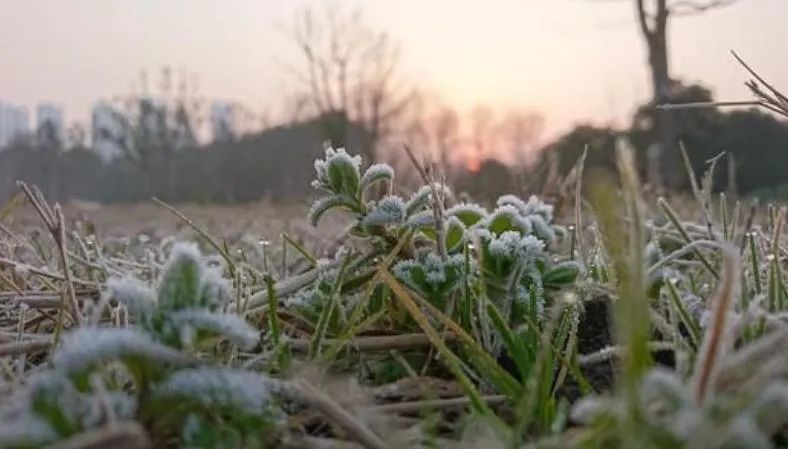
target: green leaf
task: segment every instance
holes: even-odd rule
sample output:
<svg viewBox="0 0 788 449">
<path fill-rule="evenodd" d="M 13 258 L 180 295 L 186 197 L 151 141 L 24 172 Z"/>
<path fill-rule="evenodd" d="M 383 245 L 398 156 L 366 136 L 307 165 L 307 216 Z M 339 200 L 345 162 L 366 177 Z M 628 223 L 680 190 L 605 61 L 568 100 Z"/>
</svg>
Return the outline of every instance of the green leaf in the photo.
<svg viewBox="0 0 788 449">
<path fill-rule="evenodd" d="M 507 353 L 514 363 L 518 370 L 522 381 L 528 378 L 534 362 L 530 356 L 521 336 L 516 333 L 509 327 L 501 313 L 498 309 L 492 302 L 487 302 L 487 308 L 488 314 L 494 327 L 502 338 L 505 349 Z"/>
<path fill-rule="evenodd" d="M 571 261 L 567 261 L 558 264 L 549 269 L 543 276 L 543 284 L 548 287 L 559 287 L 568 285 L 574 282 L 580 274 L 580 266 L 577 262 Z"/>
<path fill-rule="evenodd" d="M 364 174 L 361 180 L 360 188 L 363 192 L 369 187 L 374 184 L 381 181 L 392 181 L 394 177 L 394 171 L 392 167 L 384 163 L 376 164 L 369 167 Z"/>
<path fill-rule="evenodd" d="M 459 219 L 455 217 L 451 217 L 446 222 L 445 234 L 444 235 L 445 247 L 447 251 L 452 252 L 461 249 L 465 234 L 465 227 Z"/>
<path fill-rule="evenodd" d="M 327 173 L 329 185 L 335 193 L 353 198 L 358 197 L 360 182 L 360 175 L 357 167 L 349 156 L 342 154 L 331 158 L 327 161 Z"/>
<path fill-rule="evenodd" d="M 324 214 L 330 210 L 338 208 L 352 211 L 356 211 L 357 209 L 355 202 L 352 198 L 342 195 L 335 195 L 322 198 L 314 202 L 308 213 L 308 218 L 312 226 L 316 226 Z"/>
<path fill-rule="evenodd" d="M 446 217 L 457 217 L 466 227 L 470 227 L 479 222 L 487 216 L 487 212 L 480 206 L 474 204 L 462 203 L 449 208 L 446 212 Z"/>
<path fill-rule="evenodd" d="M 201 282 L 203 267 L 200 253 L 195 244 L 178 243 L 173 249 L 161 280 L 158 291 L 159 304 L 162 309 L 169 310 L 176 310 L 198 306 L 201 296 Z"/>
<path fill-rule="evenodd" d="M 406 213 L 405 212 L 406 206 L 402 199 L 394 194 L 381 199 L 370 213 L 365 217 L 363 222 L 365 226 L 382 226 L 396 224 L 400 224 L 404 222 Z"/>
<path fill-rule="evenodd" d="M 531 229 L 530 223 L 526 222 L 518 213 L 516 209 L 512 206 L 501 206 L 488 218 L 487 227 L 490 231 L 497 235 L 500 235 L 508 231 L 512 231 L 524 234 L 529 233 Z"/>
</svg>

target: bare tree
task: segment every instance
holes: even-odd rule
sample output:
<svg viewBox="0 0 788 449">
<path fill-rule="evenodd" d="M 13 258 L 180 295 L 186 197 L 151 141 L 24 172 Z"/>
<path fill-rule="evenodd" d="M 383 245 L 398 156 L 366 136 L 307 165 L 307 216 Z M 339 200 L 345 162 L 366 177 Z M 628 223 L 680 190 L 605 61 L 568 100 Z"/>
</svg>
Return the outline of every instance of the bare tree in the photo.
<svg viewBox="0 0 788 449">
<path fill-rule="evenodd" d="M 654 106 L 670 102 L 673 83 L 670 72 L 670 64 L 668 42 L 668 34 L 669 18 L 697 14 L 733 4 L 738 0 L 634 0 L 638 24 L 646 46 L 651 77 L 652 91 L 652 101 Z M 657 133 L 659 145 L 657 149 L 662 154 L 658 158 L 663 165 L 662 169 L 650 171 L 654 173 L 663 173 L 667 175 L 665 180 L 651 179 L 651 183 L 658 187 L 663 184 L 667 187 L 674 188 L 679 187 L 682 180 L 680 167 L 681 165 L 674 121 L 671 114 L 657 111 L 654 115 L 654 126 Z"/>
<path fill-rule="evenodd" d="M 740 0 L 625 0 L 634 2 L 637 23 L 646 47 L 652 90 L 652 106 L 670 103 L 674 83 L 670 70 L 669 45 L 668 46 L 670 18 L 695 15 L 730 5 Z M 664 179 L 648 179 L 656 187 L 664 186 L 671 188 L 679 187 L 682 181 L 682 171 L 678 169 L 681 165 L 675 123 L 670 113 L 655 110 L 652 116 L 654 130 L 656 131 L 658 143 L 651 149 L 663 167 L 650 170 L 653 178 L 658 174 L 668 175 Z"/>
<path fill-rule="evenodd" d="M 298 15 L 292 36 L 303 59 L 303 67 L 295 71 L 301 86 L 294 105 L 305 107 L 314 114 L 325 117 L 343 117 L 333 133 L 341 139 L 346 139 L 349 123 L 362 127 L 366 134 L 361 152 L 369 160 L 373 160 L 382 141 L 389 136 L 396 124 L 414 100 L 415 90 L 399 73 L 399 50 L 386 33 L 374 30 L 366 25 L 359 10 L 344 11 L 335 4 L 325 4 L 319 9 L 307 8 Z"/>
<path fill-rule="evenodd" d="M 162 68 L 158 97 L 150 96 L 147 84 L 147 75 L 143 72 L 140 81 L 140 91 L 125 99 L 125 111 L 115 113 L 124 130 L 123 135 L 118 141 L 127 158 L 138 166 L 146 174 L 149 187 L 153 193 L 168 198 L 172 197 L 176 183 L 175 160 L 180 151 L 195 147 L 197 143 L 197 130 L 202 122 L 201 112 L 204 102 L 197 96 L 196 82 L 181 74 L 177 81 L 177 86 L 173 86 L 173 77 L 170 68 Z"/>
</svg>

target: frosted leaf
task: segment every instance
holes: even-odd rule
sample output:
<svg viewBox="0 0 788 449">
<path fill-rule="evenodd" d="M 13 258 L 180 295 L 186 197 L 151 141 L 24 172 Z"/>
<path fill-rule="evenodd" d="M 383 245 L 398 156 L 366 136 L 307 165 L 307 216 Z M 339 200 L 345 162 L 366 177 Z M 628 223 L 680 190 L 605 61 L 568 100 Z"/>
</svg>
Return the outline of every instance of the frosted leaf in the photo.
<svg viewBox="0 0 788 449">
<path fill-rule="evenodd" d="M 500 234 L 509 231 L 517 231 L 522 234 L 527 234 L 531 232 L 532 228 L 531 223 L 521 215 L 515 207 L 510 205 L 505 205 L 499 207 L 483 221 L 483 225 L 495 234 Z"/>
<path fill-rule="evenodd" d="M 330 293 L 337 279 L 339 271 L 338 269 L 330 269 L 319 273 L 318 277 L 312 286 L 300 290 L 286 300 L 285 305 L 292 308 L 305 309 L 314 309 L 318 308 L 328 301 Z"/>
<path fill-rule="evenodd" d="M 390 165 L 383 163 L 380 163 L 369 166 L 363 176 L 361 182 L 361 187 L 363 189 L 379 181 L 386 180 L 392 180 L 394 177 L 394 170 Z"/>
<path fill-rule="evenodd" d="M 111 410 L 113 417 L 120 420 L 133 419 L 137 411 L 137 402 L 135 398 L 123 392 L 112 391 L 102 395 L 86 396 L 84 414 L 80 417 L 80 421 L 83 426 L 88 428 L 102 425 L 106 420 L 106 409 Z"/>
<path fill-rule="evenodd" d="M 200 299 L 201 280 L 203 275 L 204 267 L 201 254 L 196 244 L 183 242 L 175 244 L 163 271 L 158 290 L 159 306 L 171 309 L 177 309 L 194 305 Z"/>
<path fill-rule="evenodd" d="M 521 247 L 521 235 L 514 231 L 506 231 L 490 241 L 488 247 L 491 254 L 496 257 L 511 259 L 515 259 Z"/>
<path fill-rule="evenodd" d="M 778 381 L 767 386 L 760 394 L 760 398 L 750 407 L 754 418 L 760 428 L 770 434 L 779 430 L 788 422 L 788 384 L 784 381 Z"/>
<path fill-rule="evenodd" d="M 556 237 L 555 232 L 551 226 L 546 222 L 544 218 L 540 215 L 533 214 L 527 217 L 527 219 L 530 223 L 534 234 L 535 234 L 543 240 L 547 242 L 553 241 Z"/>
<path fill-rule="evenodd" d="M 423 252 L 418 254 L 416 259 L 409 259 L 403 260 L 394 265 L 393 272 L 396 277 L 411 288 L 428 296 L 446 294 L 459 285 L 460 281 L 465 270 L 465 260 L 462 254 L 451 255 L 444 260 L 437 254 L 433 252 Z"/>
<path fill-rule="evenodd" d="M 444 239 L 446 250 L 452 251 L 460 247 L 466 241 L 466 226 L 455 216 L 450 216 L 445 223 L 445 228 Z"/>
<path fill-rule="evenodd" d="M 56 440 L 58 436 L 51 426 L 42 419 L 34 416 L 27 416 L 15 421 L 3 422 L 0 426 L 0 447 L 36 447 Z"/>
<path fill-rule="evenodd" d="M 376 226 L 402 223 L 404 221 L 406 214 L 405 210 L 406 208 L 404 201 L 398 196 L 393 195 L 382 198 L 375 207 L 364 219 L 364 224 L 368 226 Z"/>
<path fill-rule="evenodd" d="M 642 382 L 640 388 L 640 399 L 642 402 L 642 407 L 647 410 L 657 402 L 660 404 L 659 410 L 662 411 L 666 410 L 675 411 L 691 403 L 692 399 L 686 388 L 679 378 L 672 372 L 662 369 L 654 369 L 647 373 Z"/>
<path fill-rule="evenodd" d="M 169 321 L 174 325 L 181 328 L 188 327 L 196 330 L 205 331 L 224 336 L 244 349 L 251 349 L 259 340 L 259 332 L 238 315 L 214 313 L 204 309 L 187 309 L 170 313 L 168 316 Z"/>
<path fill-rule="evenodd" d="M 198 404 L 208 409 L 221 408 L 229 408 L 253 415 L 262 415 L 266 413 L 271 402 L 274 386 L 273 382 L 259 374 L 250 371 L 211 367 L 199 367 L 177 371 L 154 389 L 154 394 L 161 399 L 187 400 Z"/>
<path fill-rule="evenodd" d="M 314 164 L 316 175 L 316 179 L 313 186 L 319 189 L 339 194 L 351 196 L 355 196 L 360 180 L 360 166 L 362 161 L 360 156 L 350 156 L 344 148 L 333 149 L 329 147 L 325 152 L 325 159 L 317 159 Z"/>
<path fill-rule="evenodd" d="M 532 261 L 542 255 L 544 250 L 544 242 L 535 237 L 530 235 L 525 235 L 520 241 L 519 254 L 522 260 L 528 262 Z"/>
<path fill-rule="evenodd" d="M 408 260 L 403 260 L 396 263 L 393 268 L 393 272 L 395 276 L 410 286 L 414 286 L 415 284 L 414 280 L 411 274 L 411 270 L 415 267 L 418 267 L 419 265 L 417 261 L 410 259 L 406 259 Z"/>
<path fill-rule="evenodd" d="M 591 396 L 587 396 L 577 401 L 573 407 L 570 414 L 572 421 L 585 425 L 589 424 L 595 420 L 598 417 L 607 413 L 613 412 L 610 402 L 602 398 Z"/>
<path fill-rule="evenodd" d="M 442 194 L 444 198 L 450 197 L 452 193 L 449 187 L 440 183 L 433 183 L 420 187 L 417 191 L 412 194 L 407 203 L 407 215 L 411 215 L 419 211 L 429 204 L 430 199 L 435 192 Z"/>
<path fill-rule="evenodd" d="M 548 223 L 552 221 L 553 217 L 553 213 L 554 207 L 542 201 L 537 197 L 535 195 L 531 195 L 528 201 L 525 206 L 524 215 L 530 215 L 534 214 L 542 216 Z"/>
<path fill-rule="evenodd" d="M 353 208 L 353 201 L 349 198 L 342 195 L 332 195 L 319 199 L 312 204 L 307 215 L 308 220 L 312 226 L 317 226 L 317 225 L 324 214 L 330 210 L 336 208 L 342 208 L 352 210 Z"/>
<path fill-rule="evenodd" d="M 765 435 L 758 427 L 751 417 L 744 415 L 740 415 L 733 418 L 727 426 L 727 432 L 722 443 L 717 446 L 720 449 L 771 449 L 774 447 L 769 437 Z"/>
<path fill-rule="evenodd" d="M 204 307 L 215 308 L 225 303 L 233 296 L 231 284 L 227 279 L 223 277 L 221 268 L 211 268 L 205 267 L 202 271 L 202 276 L 200 280 L 200 305 Z"/>
<path fill-rule="evenodd" d="M 137 318 L 144 319 L 148 317 L 154 312 L 157 307 L 157 302 L 154 289 L 141 280 L 128 276 L 110 278 L 107 282 L 108 292 L 110 297 L 120 302 Z"/>
<path fill-rule="evenodd" d="M 127 328 L 86 328 L 78 329 L 64 336 L 62 345 L 55 351 L 52 360 L 53 366 L 67 374 L 75 374 L 83 372 L 98 364 L 110 361 L 134 357 L 178 364 L 191 363 L 191 358 L 176 350 L 155 341 L 147 334 L 139 330 Z"/>
<path fill-rule="evenodd" d="M 697 430 L 703 424 L 704 418 L 702 410 L 693 407 L 684 408 L 669 416 L 669 422 L 666 424 L 670 432 L 678 439 L 687 441 Z"/>
<path fill-rule="evenodd" d="M 28 380 L 26 393 L 27 397 L 26 402 L 31 406 L 35 407 L 40 406 L 44 403 L 55 406 L 59 409 L 72 417 L 76 416 L 82 412 L 82 406 L 78 392 L 74 387 L 72 383 L 63 373 L 51 370 L 38 373 L 34 375 Z"/>
<path fill-rule="evenodd" d="M 467 227 L 473 226 L 482 220 L 487 216 L 487 210 L 477 204 L 469 203 L 460 203 L 449 208 L 445 211 L 447 216 L 456 216 Z"/>
<path fill-rule="evenodd" d="M 431 210 L 426 211 L 422 211 L 410 216 L 407 221 L 407 225 L 417 228 L 425 227 L 430 226 L 434 226 L 435 223 L 434 214 Z"/>
<path fill-rule="evenodd" d="M 312 288 L 301 289 L 285 301 L 285 305 L 289 308 L 294 308 L 298 309 L 307 308 L 314 308 L 322 302 L 322 296 Z"/>
<path fill-rule="evenodd" d="M 511 194 L 507 194 L 498 198 L 496 202 L 496 206 L 500 206 L 509 205 L 514 207 L 518 210 L 520 214 L 525 216 L 529 214 L 527 206 L 525 202 L 516 196 Z"/>
</svg>

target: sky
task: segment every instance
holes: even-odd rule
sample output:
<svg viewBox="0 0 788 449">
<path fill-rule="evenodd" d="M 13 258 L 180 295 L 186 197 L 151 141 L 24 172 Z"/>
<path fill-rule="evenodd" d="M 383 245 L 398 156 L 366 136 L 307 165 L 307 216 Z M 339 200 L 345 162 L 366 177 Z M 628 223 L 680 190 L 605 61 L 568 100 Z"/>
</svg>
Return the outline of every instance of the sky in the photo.
<svg viewBox="0 0 788 449">
<path fill-rule="evenodd" d="M 59 103 L 65 108 L 67 122 L 88 120 L 90 108 L 96 101 L 130 93 L 140 71 L 157 72 L 163 65 L 195 76 L 203 96 L 240 102 L 257 111 L 275 111 L 293 86 L 287 66 L 296 53 L 287 33 L 298 10 L 320 0 L 0 0 L 0 100 L 33 108 L 40 101 Z M 504 108 L 512 107 L 538 111 L 545 117 L 547 131 L 552 135 L 582 122 L 625 126 L 635 106 L 650 97 L 644 47 L 634 20 L 633 0 L 334 0 L 345 7 L 361 7 L 370 26 L 387 31 L 401 46 L 403 72 L 422 86 L 463 111 L 481 103 Z M 788 48 L 788 0 L 741 0 L 735 5 L 701 15 L 672 20 L 671 41 L 673 75 L 688 81 L 703 81 L 721 100 L 749 99 L 743 83 L 748 77 L 728 52 L 734 49 L 772 83 L 788 90 Z"/>
</svg>

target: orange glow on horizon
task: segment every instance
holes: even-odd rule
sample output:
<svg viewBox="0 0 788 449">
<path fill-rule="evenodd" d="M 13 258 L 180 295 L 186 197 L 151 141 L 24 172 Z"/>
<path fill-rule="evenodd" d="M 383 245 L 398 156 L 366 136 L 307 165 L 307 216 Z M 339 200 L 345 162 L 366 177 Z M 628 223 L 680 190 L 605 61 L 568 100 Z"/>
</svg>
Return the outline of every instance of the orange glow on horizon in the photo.
<svg viewBox="0 0 788 449">
<path fill-rule="evenodd" d="M 480 159 L 476 156 L 474 155 L 470 155 L 466 160 L 466 168 L 469 172 L 473 173 L 477 173 L 480 169 L 481 167 L 481 163 Z"/>
</svg>

